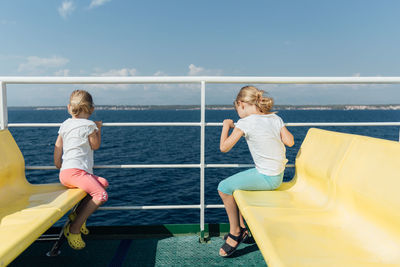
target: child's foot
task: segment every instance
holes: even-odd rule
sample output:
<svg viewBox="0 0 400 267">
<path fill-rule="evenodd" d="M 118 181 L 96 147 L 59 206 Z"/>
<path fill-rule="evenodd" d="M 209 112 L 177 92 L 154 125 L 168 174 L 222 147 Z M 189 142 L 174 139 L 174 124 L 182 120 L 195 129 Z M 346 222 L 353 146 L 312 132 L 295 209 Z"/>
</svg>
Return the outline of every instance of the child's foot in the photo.
<svg viewBox="0 0 400 267">
<path fill-rule="evenodd" d="M 85 235 L 88 235 L 89 233 L 89 231 L 87 227 L 86 226 L 86 220 L 81 227 L 80 232 Z M 69 220 L 72 222 L 74 221 L 77 215 L 75 211 L 71 213 L 68 216 Z"/>
<path fill-rule="evenodd" d="M 76 250 L 80 250 L 84 248 L 86 244 L 85 243 L 82 239 L 81 235 L 80 233 L 76 234 L 70 233 L 70 224 L 68 223 L 64 229 L 64 236 L 67 238 L 69 246 L 74 249 Z"/>
<path fill-rule="evenodd" d="M 248 244 L 252 244 L 255 243 L 254 239 L 253 237 L 249 235 L 249 231 L 244 227 L 240 227 L 241 231 L 242 239 L 242 243 Z M 228 238 L 228 234 L 224 235 L 223 239 L 226 240 Z"/>
<path fill-rule="evenodd" d="M 229 233 L 225 242 L 221 248 L 219 252 L 219 255 L 222 257 L 228 257 L 232 255 L 236 250 L 242 241 L 242 233 L 241 230 L 237 236 L 236 236 L 230 233 Z"/>
</svg>

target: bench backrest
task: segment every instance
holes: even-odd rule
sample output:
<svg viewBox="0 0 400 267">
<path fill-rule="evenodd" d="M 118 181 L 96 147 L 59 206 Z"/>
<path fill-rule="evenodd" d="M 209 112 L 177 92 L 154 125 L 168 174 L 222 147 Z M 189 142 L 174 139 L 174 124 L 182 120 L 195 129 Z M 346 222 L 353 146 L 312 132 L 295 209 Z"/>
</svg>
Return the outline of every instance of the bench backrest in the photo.
<svg viewBox="0 0 400 267">
<path fill-rule="evenodd" d="M 340 202 L 345 203 L 345 207 L 363 215 L 368 217 L 368 220 L 376 223 L 385 225 L 386 229 L 390 228 L 396 232 L 400 237 L 400 143 L 386 140 L 362 136 L 353 135 L 353 141 L 346 154 L 345 159 L 342 164 L 336 180 L 337 188 L 337 196 Z"/>
<path fill-rule="evenodd" d="M 392 233 L 400 236 L 400 143 L 398 142 L 351 134 L 347 134 L 311 128 L 308 132 L 296 158 L 296 173 L 291 191 L 298 191 L 318 201 L 323 205 L 327 203 L 334 203 L 339 208 L 350 209 L 352 213 L 366 217 L 369 222 L 382 225 L 384 229 L 389 229 Z"/>
<path fill-rule="evenodd" d="M 314 192 L 320 191 L 320 194 L 314 194 L 328 197 L 334 189 L 334 180 L 344 156 L 352 141 L 352 136 L 350 135 L 338 133 L 314 128 L 310 128 L 306 136 L 296 157 L 296 173 L 293 182 L 294 185 L 288 190 L 293 191 L 305 192 L 303 190 L 310 190 Z"/>
<path fill-rule="evenodd" d="M 25 177 L 25 166 L 24 159 L 20 150 L 8 129 L 0 131 L 0 199 L 4 198 L 6 194 L 7 195 L 12 191 L 25 190 L 29 184 Z"/>
<path fill-rule="evenodd" d="M 8 130 L 2 130 L 0 133 L 0 266 L 7 265 L 14 259 L 76 204 L 85 197 L 86 193 L 80 189 L 68 189 L 60 184 L 38 184 L 33 185 L 28 182 L 25 177 L 25 166 L 23 157 L 16 143 Z"/>
</svg>

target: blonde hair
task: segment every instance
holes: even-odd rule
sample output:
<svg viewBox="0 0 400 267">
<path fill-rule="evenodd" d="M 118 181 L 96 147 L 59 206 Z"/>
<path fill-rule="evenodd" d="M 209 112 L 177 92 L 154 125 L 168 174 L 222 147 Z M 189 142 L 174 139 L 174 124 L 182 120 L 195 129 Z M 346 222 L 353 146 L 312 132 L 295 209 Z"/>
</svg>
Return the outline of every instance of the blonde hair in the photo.
<svg viewBox="0 0 400 267">
<path fill-rule="evenodd" d="M 264 91 L 257 88 L 253 86 L 244 86 L 246 87 L 242 87 L 237 96 L 235 102 L 235 106 L 239 101 L 255 105 L 259 111 L 265 114 L 266 114 L 270 113 L 274 103 L 273 98 L 268 97 L 264 96 Z"/>
<path fill-rule="evenodd" d="M 69 102 L 71 115 L 77 116 L 82 113 L 86 113 L 90 115 L 91 115 L 94 109 L 94 105 L 92 97 L 87 91 L 83 90 L 76 90 L 71 93 L 70 100 Z"/>
</svg>

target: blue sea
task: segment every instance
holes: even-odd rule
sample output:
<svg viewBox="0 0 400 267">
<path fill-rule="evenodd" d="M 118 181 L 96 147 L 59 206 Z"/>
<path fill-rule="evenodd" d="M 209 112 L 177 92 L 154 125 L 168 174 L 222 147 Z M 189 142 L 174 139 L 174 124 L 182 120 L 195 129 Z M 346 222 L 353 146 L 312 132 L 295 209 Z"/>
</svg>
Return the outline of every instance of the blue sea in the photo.
<svg viewBox="0 0 400 267">
<path fill-rule="evenodd" d="M 104 127 L 102 134 L 102 146 L 95 154 L 95 165 L 117 164 L 200 164 L 200 127 Z M 107 178 L 110 184 L 107 206 L 136 205 L 181 205 L 200 204 L 200 169 L 95 169 L 95 174 Z M 120 211 L 97 211 L 88 221 L 88 225 L 139 225 L 199 223 L 199 210 L 183 209 L 185 210 L 142 210 Z M 285 122 L 361 122 L 400 121 L 400 110 L 283 110 L 278 112 Z M 58 128 L 9 128 L 24 156 L 26 165 L 32 166 L 41 165 L 53 165 L 53 150 Z M 97 110 L 90 119 L 106 122 L 200 122 L 200 110 Z M 252 160 L 244 138 L 228 153 L 224 154 L 219 151 L 220 127 L 206 127 L 205 160 L 207 164 L 226 163 L 252 164 Z M 24 123 L 43 122 L 60 123 L 69 117 L 66 110 L 44 110 L 11 108 L 9 112 L 9 123 Z M 232 168 L 208 168 L 205 173 L 205 204 L 222 204 L 216 191 L 219 181 L 244 169 Z M 386 127 L 319 127 L 325 129 L 399 141 L 399 127 L 384 126 Z M 30 170 L 26 172 L 27 178 L 31 183 L 47 183 L 58 182 L 58 172 L 54 170 Z M 288 162 L 292 164 L 309 127 L 289 127 L 295 138 L 295 146 L 287 149 Z M 206 122 L 221 122 L 227 118 L 238 120 L 235 110 L 206 110 Z M 224 209 L 206 209 L 205 221 L 209 223 L 228 222 Z M 284 180 L 290 180 L 294 174 L 294 168 L 286 168 Z"/>
</svg>

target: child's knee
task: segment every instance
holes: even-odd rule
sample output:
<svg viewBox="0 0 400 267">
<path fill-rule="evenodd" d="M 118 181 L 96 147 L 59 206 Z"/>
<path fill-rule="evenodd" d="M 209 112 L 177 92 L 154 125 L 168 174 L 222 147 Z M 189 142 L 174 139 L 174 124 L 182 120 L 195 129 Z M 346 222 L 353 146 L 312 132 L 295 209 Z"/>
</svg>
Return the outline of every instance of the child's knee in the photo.
<svg viewBox="0 0 400 267">
<path fill-rule="evenodd" d="M 222 192 L 221 188 L 222 190 L 224 187 L 224 183 L 225 185 L 224 181 L 226 180 L 222 180 L 218 185 L 217 190 L 220 192 Z"/>
<path fill-rule="evenodd" d="M 223 180 L 219 183 L 218 188 L 219 193 L 221 196 L 221 193 L 229 195 L 232 195 L 233 191 L 230 187 L 228 182 L 225 180 Z"/>
<path fill-rule="evenodd" d="M 93 200 L 97 205 L 101 205 L 105 203 L 108 199 L 108 194 L 105 190 L 101 192 L 98 192 L 92 195 Z"/>
</svg>

